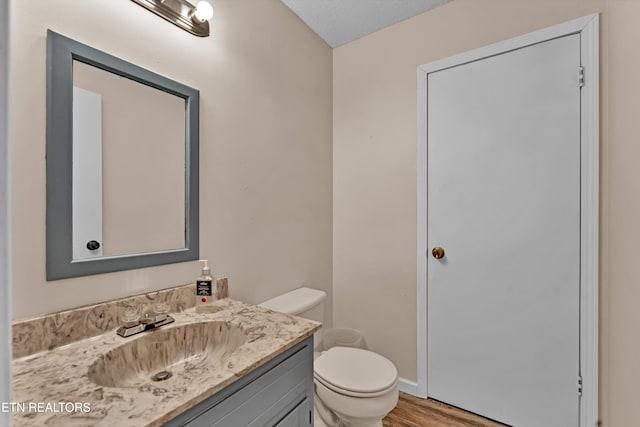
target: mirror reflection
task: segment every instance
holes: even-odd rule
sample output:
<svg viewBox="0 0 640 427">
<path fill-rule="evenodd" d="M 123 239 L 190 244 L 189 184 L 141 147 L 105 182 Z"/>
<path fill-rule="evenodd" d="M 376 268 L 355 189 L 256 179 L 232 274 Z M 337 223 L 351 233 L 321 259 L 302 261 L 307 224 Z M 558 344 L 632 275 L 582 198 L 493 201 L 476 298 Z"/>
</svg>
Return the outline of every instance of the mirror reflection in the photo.
<svg viewBox="0 0 640 427">
<path fill-rule="evenodd" d="M 186 248 L 185 224 L 185 165 L 186 103 L 185 99 L 79 61 L 73 60 L 73 125 L 72 208 L 73 260 L 79 260 Z"/>
</svg>

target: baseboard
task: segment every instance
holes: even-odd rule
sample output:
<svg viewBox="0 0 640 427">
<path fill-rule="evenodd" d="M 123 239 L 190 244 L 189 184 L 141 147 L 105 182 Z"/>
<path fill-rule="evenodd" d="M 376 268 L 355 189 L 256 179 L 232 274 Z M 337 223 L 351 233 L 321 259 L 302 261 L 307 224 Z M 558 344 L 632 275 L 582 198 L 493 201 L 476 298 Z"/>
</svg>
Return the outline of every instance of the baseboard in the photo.
<svg viewBox="0 0 640 427">
<path fill-rule="evenodd" d="M 415 396 L 418 396 L 418 386 L 416 382 L 403 378 L 399 378 L 398 381 L 398 387 L 399 391 Z"/>
</svg>

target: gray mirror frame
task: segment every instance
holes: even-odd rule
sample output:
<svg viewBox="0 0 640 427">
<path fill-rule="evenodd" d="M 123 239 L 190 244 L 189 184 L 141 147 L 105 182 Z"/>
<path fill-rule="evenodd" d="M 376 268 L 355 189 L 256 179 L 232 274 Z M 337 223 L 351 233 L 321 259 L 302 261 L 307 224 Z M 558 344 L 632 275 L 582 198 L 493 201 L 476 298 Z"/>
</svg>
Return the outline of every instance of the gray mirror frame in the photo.
<svg viewBox="0 0 640 427">
<path fill-rule="evenodd" d="M 46 232 L 46 275 L 48 281 L 196 260 L 199 256 L 199 91 L 170 79 L 49 30 L 47 36 L 46 164 L 47 193 Z M 186 100 L 185 167 L 185 248 L 153 252 L 123 255 L 82 260 L 72 260 L 72 177 L 73 63 L 74 59 L 180 97 Z"/>
</svg>

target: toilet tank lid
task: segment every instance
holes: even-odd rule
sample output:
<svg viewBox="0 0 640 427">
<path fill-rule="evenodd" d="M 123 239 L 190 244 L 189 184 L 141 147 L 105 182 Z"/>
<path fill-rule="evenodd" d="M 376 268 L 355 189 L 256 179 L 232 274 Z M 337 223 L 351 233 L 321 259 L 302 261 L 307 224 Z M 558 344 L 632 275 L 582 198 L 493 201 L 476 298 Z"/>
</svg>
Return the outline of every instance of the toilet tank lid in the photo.
<svg viewBox="0 0 640 427">
<path fill-rule="evenodd" d="M 306 311 L 324 301 L 326 297 L 326 293 L 320 290 L 304 287 L 302 287 L 286 293 L 268 300 L 260 304 L 261 307 L 288 314 L 297 315 Z"/>
</svg>

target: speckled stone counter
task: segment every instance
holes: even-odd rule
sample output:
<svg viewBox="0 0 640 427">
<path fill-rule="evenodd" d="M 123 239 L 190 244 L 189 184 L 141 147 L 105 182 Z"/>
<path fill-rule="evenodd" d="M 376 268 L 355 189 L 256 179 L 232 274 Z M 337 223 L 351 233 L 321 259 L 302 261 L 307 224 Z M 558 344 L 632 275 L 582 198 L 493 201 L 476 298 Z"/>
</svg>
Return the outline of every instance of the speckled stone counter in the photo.
<svg viewBox="0 0 640 427">
<path fill-rule="evenodd" d="M 83 339 L 99 335 L 119 327 L 119 313 L 123 308 L 132 307 L 137 307 L 143 312 L 149 311 L 154 303 L 165 302 L 169 304 L 171 313 L 178 312 L 194 307 L 195 301 L 195 283 L 104 302 L 55 313 L 14 321 L 12 325 L 13 353 L 14 358 L 22 357 L 45 350 L 49 350 Z M 218 278 L 216 284 L 218 295 L 223 299 L 228 297 L 228 278 Z"/>
<path fill-rule="evenodd" d="M 171 315 L 176 319 L 175 323 L 127 338 L 120 337 L 113 330 L 49 350 L 14 359 L 13 364 L 12 401 L 18 403 L 49 403 L 55 405 L 45 412 L 13 411 L 12 420 L 14 426 L 120 426 L 158 426 L 205 399 L 280 353 L 300 342 L 317 330 L 321 324 L 226 298 L 216 303 L 220 311 L 208 314 L 196 313 L 192 308 Z M 106 353 L 126 343 L 144 338 L 148 334 L 155 334 L 196 322 L 210 322 L 214 325 L 226 324 L 241 329 L 246 337 L 245 342 L 232 352 L 198 363 L 189 364 L 178 374 L 165 381 L 155 382 L 149 378 L 148 382 L 126 387 L 114 387 L 100 386 L 90 380 L 89 371 L 92 364 Z M 86 407 L 73 412 L 64 411 L 61 402 L 87 403 L 91 411 L 85 411 Z M 135 357 L 154 357 L 154 351 L 136 353 Z"/>
</svg>

